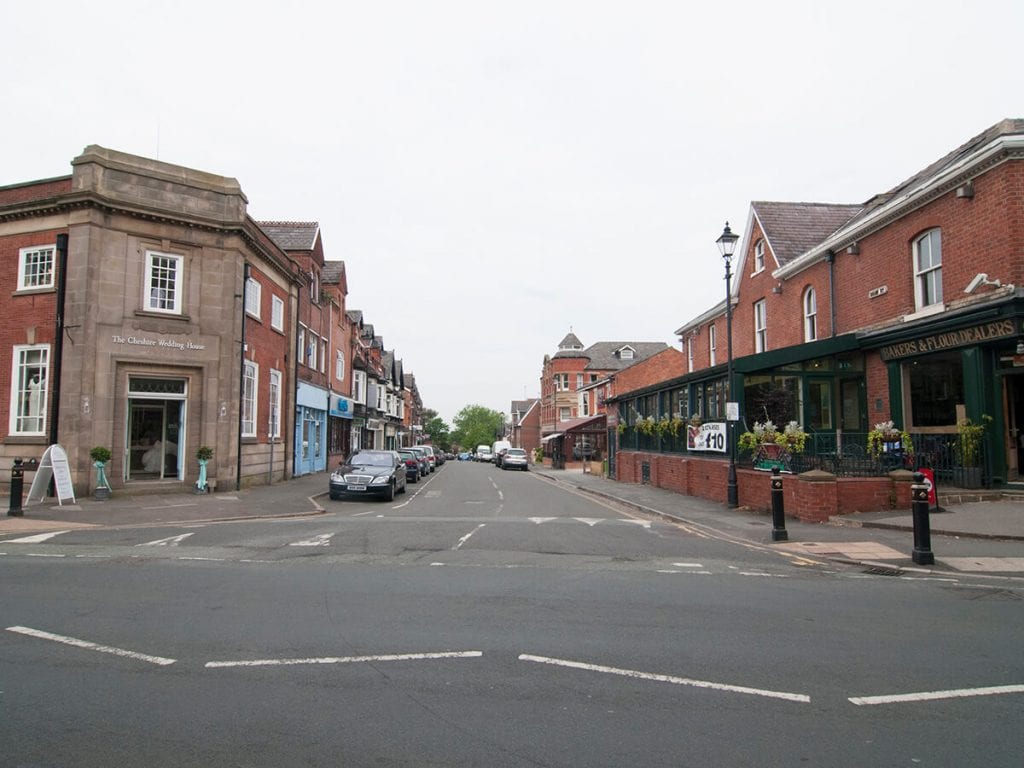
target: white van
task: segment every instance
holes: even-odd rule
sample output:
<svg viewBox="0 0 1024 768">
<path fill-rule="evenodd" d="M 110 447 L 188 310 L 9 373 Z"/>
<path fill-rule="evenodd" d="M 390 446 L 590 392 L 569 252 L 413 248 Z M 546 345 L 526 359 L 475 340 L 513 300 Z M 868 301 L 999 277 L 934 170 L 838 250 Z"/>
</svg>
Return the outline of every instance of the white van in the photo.
<svg viewBox="0 0 1024 768">
<path fill-rule="evenodd" d="M 479 445 L 476 451 L 475 460 L 479 462 L 490 462 L 492 459 L 491 447 L 487 445 Z"/>
<path fill-rule="evenodd" d="M 491 448 L 492 457 L 491 461 L 501 468 L 501 462 L 505 451 L 512 447 L 509 441 L 502 440 L 494 442 Z"/>
</svg>

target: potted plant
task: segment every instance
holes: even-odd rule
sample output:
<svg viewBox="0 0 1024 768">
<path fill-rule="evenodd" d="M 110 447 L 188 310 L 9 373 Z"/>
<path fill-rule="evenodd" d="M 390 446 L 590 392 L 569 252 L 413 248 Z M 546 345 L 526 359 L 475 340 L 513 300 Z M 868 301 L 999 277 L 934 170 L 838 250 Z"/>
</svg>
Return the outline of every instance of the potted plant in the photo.
<svg viewBox="0 0 1024 768">
<path fill-rule="evenodd" d="M 199 476 L 195 485 L 195 493 L 209 493 L 209 488 L 207 481 L 207 464 L 213 455 L 213 448 L 203 445 L 196 450 L 196 458 L 200 467 Z"/>
<path fill-rule="evenodd" d="M 959 466 L 954 467 L 954 485 L 963 488 L 980 488 L 982 484 L 982 447 L 987 426 L 992 420 L 991 416 L 983 414 L 981 418 L 981 423 L 976 424 L 970 418 L 965 418 L 959 421 L 957 427 L 958 437 L 956 447 L 956 455 Z"/>
<path fill-rule="evenodd" d="M 97 471 L 97 481 L 94 490 L 94 498 L 100 500 L 104 500 L 109 498 L 111 494 L 111 489 L 105 474 L 105 467 L 112 457 L 111 450 L 103 446 L 98 446 L 91 449 L 90 456 Z"/>
<path fill-rule="evenodd" d="M 913 446 L 909 433 L 895 426 L 892 420 L 875 424 L 873 429 L 869 431 L 867 448 L 869 455 L 877 459 L 884 453 L 902 451 L 909 456 L 913 456 Z"/>
<path fill-rule="evenodd" d="M 741 434 L 738 441 L 738 448 L 752 452 L 752 460 L 756 469 L 770 470 L 776 467 L 787 471 L 790 455 L 803 452 L 808 435 L 797 421 L 790 421 L 780 432 L 770 419 L 763 422 L 755 422 L 752 429 Z"/>
<path fill-rule="evenodd" d="M 654 436 L 657 432 L 657 423 L 652 415 L 638 420 L 635 426 L 636 431 L 646 436 Z"/>
</svg>

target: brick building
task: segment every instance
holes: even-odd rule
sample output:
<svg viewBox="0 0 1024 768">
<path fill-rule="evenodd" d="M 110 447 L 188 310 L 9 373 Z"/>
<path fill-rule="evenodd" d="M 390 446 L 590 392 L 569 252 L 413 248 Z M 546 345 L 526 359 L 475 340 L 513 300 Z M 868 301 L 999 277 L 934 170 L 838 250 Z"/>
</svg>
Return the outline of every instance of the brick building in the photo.
<svg viewBox="0 0 1024 768">
<path fill-rule="evenodd" d="M 1024 290 L 1024 219 L 1024 120 L 1004 120 L 893 188 L 859 205 L 754 202 L 735 254 L 732 293 L 734 375 L 731 399 L 739 403 L 740 431 L 768 417 L 778 424 L 794 418 L 812 435 L 809 453 L 834 457 L 832 484 L 822 491 L 821 477 L 801 478 L 797 490 L 808 484 L 806 515 L 879 507 L 905 495 L 903 488 L 874 487 L 900 478 L 844 477 L 844 457 L 862 453 L 866 434 L 878 423 L 889 421 L 913 436 L 914 456 L 904 456 L 903 467 L 930 466 L 944 483 L 961 482 L 957 470 L 960 422 L 986 423 L 981 474 L 984 484 L 1000 486 L 1020 480 L 1024 419 Z M 629 391 L 618 388 L 615 419 L 623 423 L 618 449 L 619 479 L 647 480 L 690 493 L 724 499 L 724 454 L 703 453 L 638 434 L 636 414 L 725 422 L 727 391 L 726 297 L 720 303 L 677 329 L 687 361 L 686 374 Z M 767 506 L 764 479 L 751 472 L 739 476 L 740 504 Z"/>
</svg>

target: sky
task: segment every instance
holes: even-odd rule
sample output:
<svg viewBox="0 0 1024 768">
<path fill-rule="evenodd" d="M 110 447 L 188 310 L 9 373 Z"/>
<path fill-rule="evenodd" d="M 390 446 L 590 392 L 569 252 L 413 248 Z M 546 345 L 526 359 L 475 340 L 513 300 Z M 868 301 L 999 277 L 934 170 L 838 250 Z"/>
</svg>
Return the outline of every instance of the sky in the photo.
<svg viewBox="0 0 1024 768">
<path fill-rule="evenodd" d="M 254 219 L 319 221 L 327 259 L 346 262 L 349 309 L 359 309 L 415 378 L 424 403 L 449 422 L 467 404 L 509 413 L 511 401 L 539 396 L 543 359 L 571 329 L 586 346 L 599 341 L 660 341 L 679 347 L 674 330 L 724 299 L 724 267 L 715 243 L 727 220 L 742 235 L 752 200 L 860 203 L 900 182 L 1005 117 L 1024 117 L 1024 68 L 1020 59 L 1024 6 L 1019 0 L 714 3 L 582 0 L 309 2 L 150 0 L 55 0 L 9 4 L 2 13 L 0 186 L 71 173 L 70 162 L 90 143 L 234 178 L 240 182 Z"/>
</svg>

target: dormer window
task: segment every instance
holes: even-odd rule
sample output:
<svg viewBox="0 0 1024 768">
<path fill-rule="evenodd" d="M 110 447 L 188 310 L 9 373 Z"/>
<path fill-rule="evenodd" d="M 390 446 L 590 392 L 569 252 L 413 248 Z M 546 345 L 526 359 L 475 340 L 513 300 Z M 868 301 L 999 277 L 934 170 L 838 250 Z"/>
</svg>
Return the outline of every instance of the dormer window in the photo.
<svg viewBox="0 0 1024 768">
<path fill-rule="evenodd" d="M 621 360 L 633 360 L 635 355 L 635 350 L 631 347 L 627 346 L 619 349 L 616 353 Z"/>
</svg>

